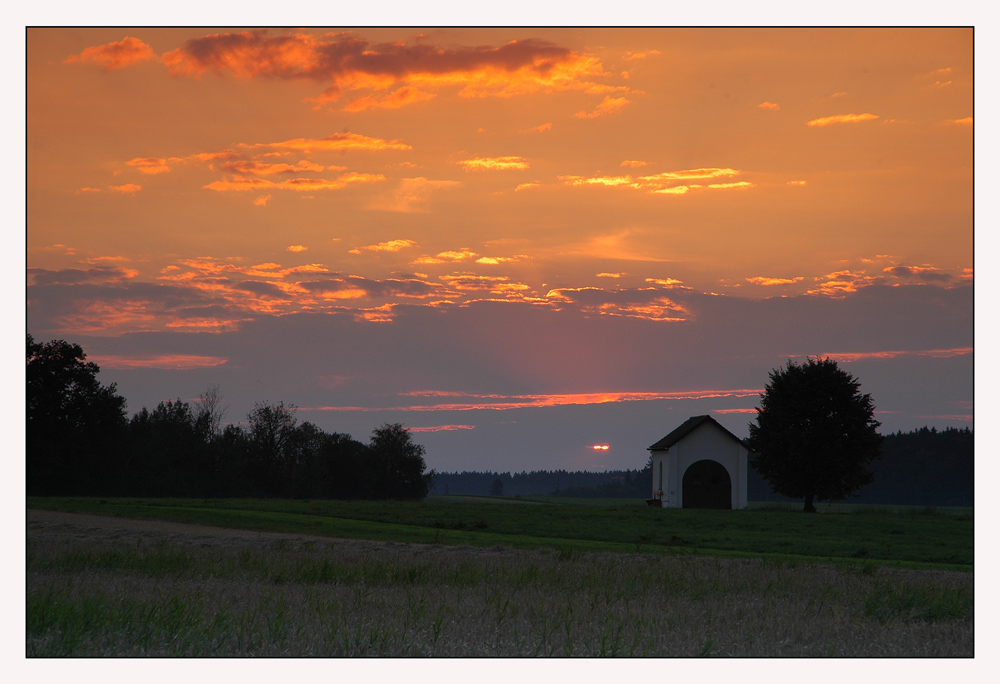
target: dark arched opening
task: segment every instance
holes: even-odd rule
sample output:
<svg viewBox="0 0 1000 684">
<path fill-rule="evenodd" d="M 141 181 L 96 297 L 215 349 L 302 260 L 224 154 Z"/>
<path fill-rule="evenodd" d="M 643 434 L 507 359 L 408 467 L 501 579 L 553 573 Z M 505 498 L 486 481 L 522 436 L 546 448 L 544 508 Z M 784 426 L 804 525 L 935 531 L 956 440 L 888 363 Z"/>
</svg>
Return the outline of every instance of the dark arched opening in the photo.
<svg viewBox="0 0 1000 684">
<path fill-rule="evenodd" d="M 731 479 L 725 467 L 716 461 L 710 460 L 702 460 L 690 465 L 683 476 L 682 487 L 682 504 L 684 508 L 732 509 L 732 494 Z"/>
</svg>

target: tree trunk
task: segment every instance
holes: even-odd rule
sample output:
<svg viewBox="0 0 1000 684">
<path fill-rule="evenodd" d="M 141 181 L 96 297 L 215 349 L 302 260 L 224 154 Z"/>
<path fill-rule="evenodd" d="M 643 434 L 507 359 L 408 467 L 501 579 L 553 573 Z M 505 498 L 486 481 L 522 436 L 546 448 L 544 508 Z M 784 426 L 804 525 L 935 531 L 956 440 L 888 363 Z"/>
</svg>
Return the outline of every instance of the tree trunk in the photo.
<svg viewBox="0 0 1000 684">
<path fill-rule="evenodd" d="M 804 512 L 811 513 L 818 512 L 813 503 L 814 495 L 810 494 L 805 497 L 804 508 Z"/>
</svg>

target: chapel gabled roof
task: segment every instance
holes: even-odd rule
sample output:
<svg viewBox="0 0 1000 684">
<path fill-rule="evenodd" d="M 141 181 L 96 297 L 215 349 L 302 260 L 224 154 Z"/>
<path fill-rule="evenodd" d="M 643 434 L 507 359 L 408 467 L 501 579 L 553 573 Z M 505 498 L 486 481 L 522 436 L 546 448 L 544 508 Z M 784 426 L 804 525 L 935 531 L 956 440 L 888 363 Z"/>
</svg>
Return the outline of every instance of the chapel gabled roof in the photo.
<svg viewBox="0 0 1000 684">
<path fill-rule="evenodd" d="M 738 442 L 743 446 L 748 448 L 746 443 L 737 437 L 711 417 L 710 415 L 701 415 L 690 418 L 663 438 L 646 449 L 651 451 L 656 450 L 666 450 L 691 433 L 700 426 L 707 423 L 713 424 L 734 440 Z"/>
</svg>

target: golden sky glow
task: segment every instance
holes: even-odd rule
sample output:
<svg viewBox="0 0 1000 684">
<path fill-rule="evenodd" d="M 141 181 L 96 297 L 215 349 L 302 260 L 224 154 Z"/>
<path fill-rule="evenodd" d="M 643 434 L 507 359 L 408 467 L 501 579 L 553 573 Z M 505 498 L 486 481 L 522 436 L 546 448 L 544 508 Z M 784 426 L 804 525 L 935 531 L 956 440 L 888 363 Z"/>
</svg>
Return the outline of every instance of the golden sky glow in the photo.
<svg viewBox="0 0 1000 684">
<path fill-rule="evenodd" d="M 782 359 L 824 353 L 850 364 L 971 364 L 973 169 L 973 58 L 971 29 L 551 29 L 511 28 L 364 29 L 30 28 L 27 32 L 27 326 L 36 337 L 87 340 L 104 368 L 137 394 L 130 407 L 205 389 L 181 387 L 183 372 L 199 383 L 217 374 L 242 397 L 261 388 L 316 413 L 461 411 L 423 425 L 429 439 L 480 433 L 468 411 L 639 405 L 713 406 L 738 434 L 754 399 L 733 387 L 760 387 Z M 274 366 L 300 378 L 295 385 L 244 379 L 256 349 L 296 339 L 301 349 Z M 881 407 L 893 416 L 972 415 L 953 402 L 972 400 L 956 388 L 937 409 Z M 392 341 L 393 381 L 381 377 L 369 328 Z M 598 432 L 579 443 L 580 449 L 613 440 L 616 454 L 627 450 L 621 436 Z M 934 388 L 920 387 L 906 395 L 931 397 Z"/>
</svg>

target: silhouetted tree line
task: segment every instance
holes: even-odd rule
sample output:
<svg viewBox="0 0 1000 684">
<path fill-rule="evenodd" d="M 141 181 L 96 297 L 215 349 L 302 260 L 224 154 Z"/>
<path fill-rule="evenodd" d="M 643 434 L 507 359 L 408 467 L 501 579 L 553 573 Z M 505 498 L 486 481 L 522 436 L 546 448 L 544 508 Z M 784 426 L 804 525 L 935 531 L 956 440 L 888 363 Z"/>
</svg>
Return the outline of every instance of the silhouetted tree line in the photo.
<svg viewBox="0 0 1000 684">
<path fill-rule="evenodd" d="M 310 422 L 297 423 L 294 405 L 257 403 L 247 417 L 246 425 L 221 425 L 225 412 L 216 388 L 209 388 L 194 406 L 180 400 L 162 402 L 151 411 L 144 408 L 129 418 L 115 385 L 103 386 L 97 381 L 98 365 L 88 361 L 81 347 L 61 340 L 40 344 L 27 335 L 26 487 L 28 495 L 158 496 L 185 497 L 269 497 L 421 500 L 427 495 L 434 473 L 425 473 L 424 447 L 413 443 L 409 433 L 401 424 L 387 424 L 375 429 L 367 445 L 346 434 L 326 432 Z"/>
</svg>

